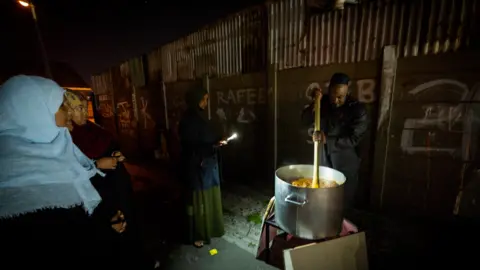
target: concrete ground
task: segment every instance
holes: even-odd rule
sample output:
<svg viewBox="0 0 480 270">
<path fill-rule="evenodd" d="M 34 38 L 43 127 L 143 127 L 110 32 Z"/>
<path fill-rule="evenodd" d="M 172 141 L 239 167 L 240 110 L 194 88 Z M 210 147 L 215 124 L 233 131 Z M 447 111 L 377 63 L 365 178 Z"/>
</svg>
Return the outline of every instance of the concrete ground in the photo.
<svg viewBox="0 0 480 270">
<path fill-rule="evenodd" d="M 169 270 L 185 270 L 189 269 L 202 270 L 263 270 L 277 269 L 269 265 L 268 265 L 261 261 L 255 259 L 252 254 L 240 248 L 234 244 L 228 242 L 221 238 L 219 239 L 213 239 L 211 245 L 206 245 L 200 249 L 190 246 L 183 245 L 171 253 L 167 261 L 164 269 Z M 212 256 L 209 251 L 212 249 L 216 249 L 218 253 Z"/>
<path fill-rule="evenodd" d="M 262 261 L 255 259 L 261 230 L 261 217 L 270 198 L 261 192 L 252 190 L 241 185 L 230 183 L 225 185 L 222 190 L 223 204 L 224 209 L 225 235 L 221 238 L 217 239 L 213 239 L 211 244 L 199 249 L 189 245 L 183 245 L 174 249 L 167 261 L 166 270 L 194 269 L 223 270 L 261 270 L 278 269 L 274 267 L 266 264 Z M 210 249 L 215 249 L 219 252 L 215 255 L 210 255 Z"/>
<path fill-rule="evenodd" d="M 157 167 L 152 171 L 130 166 L 129 170 L 133 176 L 143 226 L 142 230 L 149 250 L 157 258 L 166 264 L 167 269 L 274 269 L 255 259 L 260 231 L 260 222 L 266 205 L 273 194 L 273 189 L 262 190 L 257 187 L 253 188 L 227 182 L 222 187 L 226 234 L 220 239 L 215 239 L 210 248 L 218 249 L 218 254 L 213 256 L 209 255 L 209 246 L 197 250 L 192 246 L 177 246 L 183 232 L 179 230 L 179 221 L 182 213 L 176 200 L 175 177 L 166 170 Z M 446 220 L 430 220 L 417 218 L 395 217 L 395 212 L 388 215 L 361 211 L 348 212 L 346 217 L 366 233 L 370 269 L 417 269 L 424 265 L 431 267 L 454 263 L 456 269 L 462 269 L 470 263 L 475 262 L 477 257 L 475 246 L 480 242 L 479 225 L 468 221 L 456 219 Z"/>
<path fill-rule="evenodd" d="M 241 185 L 230 183 L 225 185 L 222 190 L 222 194 L 224 213 L 224 219 L 226 232 L 223 238 L 225 240 L 236 245 L 249 253 L 253 256 L 256 256 L 257 252 L 259 238 L 261 233 L 261 221 L 267 205 L 271 197 L 266 195 L 263 193 Z"/>
<path fill-rule="evenodd" d="M 132 176 L 142 227 L 143 237 L 152 255 L 162 262 L 162 269 L 170 270 L 179 269 L 214 269 L 245 270 L 276 269 L 255 258 L 261 226 L 260 219 L 269 197 L 253 191 L 240 185 L 226 185 L 222 190 L 226 234 L 221 238 L 213 239 L 211 244 L 198 249 L 190 245 L 181 245 L 180 219 L 182 214 L 177 199 L 178 191 L 176 189 L 174 176 L 165 168 L 157 167 L 153 169 L 127 163 L 127 168 Z M 213 256 L 208 252 L 212 249 L 216 249 L 218 253 Z"/>
</svg>

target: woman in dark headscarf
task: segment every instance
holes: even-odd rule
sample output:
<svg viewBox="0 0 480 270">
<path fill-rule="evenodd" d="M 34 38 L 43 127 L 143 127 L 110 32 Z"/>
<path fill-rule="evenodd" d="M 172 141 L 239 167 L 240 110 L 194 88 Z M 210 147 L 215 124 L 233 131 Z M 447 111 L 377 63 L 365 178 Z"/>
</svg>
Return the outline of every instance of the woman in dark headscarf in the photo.
<svg viewBox="0 0 480 270">
<path fill-rule="evenodd" d="M 196 247 L 201 248 L 205 242 L 209 243 L 211 237 L 221 237 L 224 233 L 224 228 L 220 187 L 220 181 L 217 156 L 217 148 L 226 144 L 226 140 L 221 140 L 221 136 L 215 133 L 214 129 L 207 116 L 205 110 L 208 105 L 208 93 L 202 89 L 196 89 L 189 91 L 186 95 L 186 101 L 188 108 L 180 121 L 179 132 L 181 143 L 181 175 L 185 189 L 186 209 L 188 229 L 188 241 L 193 242 Z"/>
</svg>

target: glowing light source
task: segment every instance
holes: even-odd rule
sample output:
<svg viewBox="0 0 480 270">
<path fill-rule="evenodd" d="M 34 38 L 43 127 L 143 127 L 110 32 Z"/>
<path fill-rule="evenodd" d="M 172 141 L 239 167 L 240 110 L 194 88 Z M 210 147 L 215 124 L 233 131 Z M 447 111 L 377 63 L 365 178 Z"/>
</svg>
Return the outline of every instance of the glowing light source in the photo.
<svg viewBox="0 0 480 270">
<path fill-rule="evenodd" d="M 75 91 L 90 91 L 93 89 L 86 87 L 63 87 L 63 88 Z"/>
<path fill-rule="evenodd" d="M 227 138 L 227 141 L 229 141 L 237 138 L 238 137 L 237 133 L 233 133 L 230 137 Z"/>
<path fill-rule="evenodd" d="M 30 5 L 30 3 L 26 1 L 20 1 L 22 0 L 18 1 L 19 4 L 25 7 L 29 7 Z"/>
</svg>

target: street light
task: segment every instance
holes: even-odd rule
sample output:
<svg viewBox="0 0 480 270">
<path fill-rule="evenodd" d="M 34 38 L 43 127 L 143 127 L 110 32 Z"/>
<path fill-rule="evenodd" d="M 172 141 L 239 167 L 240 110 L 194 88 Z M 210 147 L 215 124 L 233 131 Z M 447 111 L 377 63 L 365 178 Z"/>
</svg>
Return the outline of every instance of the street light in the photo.
<svg viewBox="0 0 480 270">
<path fill-rule="evenodd" d="M 30 4 L 28 2 L 22 1 L 18 1 L 19 4 L 25 7 L 29 7 Z"/>
<path fill-rule="evenodd" d="M 27 8 L 29 7 L 31 11 L 33 19 L 34 19 L 35 27 L 38 39 L 40 44 L 42 56 L 44 64 L 45 72 L 47 76 L 48 77 L 52 79 L 53 78 L 51 72 L 49 64 L 47 55 L 43 41 L 41 33 L 39 28 L 34 4 L 33 4 L 32 0 L 28 1 L 24 1 L 20 0 L 18 1 L 17 1 L 20 5 Z"/>
</svg>

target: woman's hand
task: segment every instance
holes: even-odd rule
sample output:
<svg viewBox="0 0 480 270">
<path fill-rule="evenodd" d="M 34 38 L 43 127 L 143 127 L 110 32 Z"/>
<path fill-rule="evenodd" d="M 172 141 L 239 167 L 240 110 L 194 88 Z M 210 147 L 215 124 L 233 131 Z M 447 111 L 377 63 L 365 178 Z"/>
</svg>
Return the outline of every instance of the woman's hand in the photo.
<svg viewBox="0 0 480 270">
<path fill-rule="evenodd" d="M 117 164 L 118 162 L 116 157 L 104 157 L 106 158 L 102 158 L 96 161 L 96 164 L 98 169 L 116 169 Z"/>
<path fill-rule="evenodd" d="M 224 138 L 224 139 L 221 140 L 216 143 L 215 146 L 220 147 L 228 144 L 228 140 Z"/>
<path fill-rule="evenodd" d="M 223 146 L 228 144 L 228 141 L 226 140 L 222 140 L 218 142 L 218 146 Z"/>
<path fill-rule="evenodd" d="M 115 151 L 111 154 L 113 155 L 111 156 L 116 158 L 118 162 L 122 162 L 125 161 L 126 158 L 125 157 L 120 151 Z"/>
<path fill-rule="evenodd" d="M 117 212 L 111 219 L 112 228 L 118 233 L 122 233 L 125 231 L 127 224 L 125 220 L 124 214 L 119 210 L 117 210 Z"/>
</svg>

